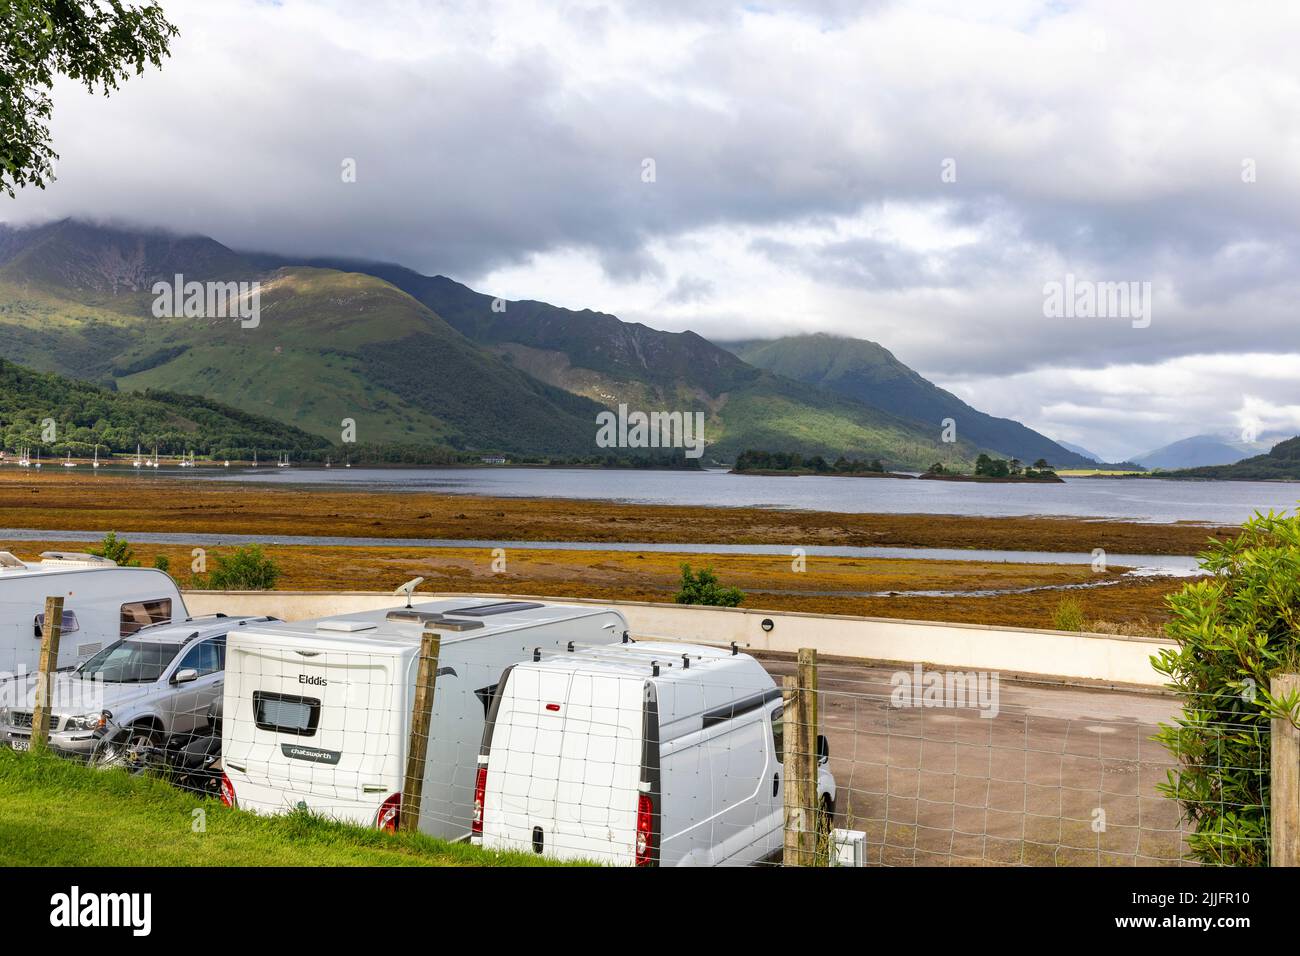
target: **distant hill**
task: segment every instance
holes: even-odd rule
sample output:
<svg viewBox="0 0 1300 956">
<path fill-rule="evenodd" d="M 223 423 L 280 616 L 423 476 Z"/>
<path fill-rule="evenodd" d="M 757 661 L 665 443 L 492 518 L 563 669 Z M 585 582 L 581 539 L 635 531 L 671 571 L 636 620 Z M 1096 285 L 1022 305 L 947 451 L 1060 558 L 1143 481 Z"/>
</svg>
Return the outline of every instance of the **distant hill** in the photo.
<svg viewBox="0 0 1300 956">
<path fill-rule="evenodd" d="M 1148 468 L 1174 469 L 1231 464 L 1251 456 L 1252 452 L 1237 447 L 1230 443 L 1211 435 L 1196 435 L 1172 443 L 1138 456 L 1134 460 Z"/>
<path fill-rule="evenodd" d="M 1300 435 L 1278 443 L 1266 454 L 1250 457 L 1232 464 L 1191 468 L 1168 472 L 1168 476 L 1184 478 L 1202 478 L 1222 480 L 1287 480 L 1300 481 Z"/>
<path fill-rule="evenodd" d="M 980 451 L 1067 466 L 1077 460 L 1062 448 L 1015 422 L 983 415 L 906 369 L 878 346 L 860 343 L 886 356 L 874 388 L 855 395 L 843 375 L 832 381 L 753 364 L 691 332 L 670 333 L 591 310 L 574 311 L 531 300 L 503 302 L 442 276 L 425 276 L 397 265 L 337 260 L 303 260 L 234 251 L 211 239 L 66 220 L 23 230 L 0 226 L 0 356 L 28 367 L 100 384 L 122 392 L 145 389 L 206 396 L 219 404 L 339 442 L 344 420 L 355 420 L 358 443 L 504 452 L 519 456 L 598 457 L 610 451 L 596 448 L 596 416 L 606 409 L 701 411 L 706 416 L 707 457 L 730 462 L 747 448 L 882 461 L 890 469 L 923 469 L 936 462 L 968 470 Z M 261 323 L 255 330 L 225 318 L 157 318 L 152 314 L 153 284 L 180 274 L 188 281 L 260 281 Z M 956 444 L 940 442 L 940 419 L 951 416 L 958 422 Z"/>
<path fill-rule="evenodd" d="M 207 238 L 178 238 L 66 221 L 28 230 L 0 230 L 0 354 L 21 364 L 120 388 L 198 392 L 250 413 L 275 418 L 338 443 L 345 418 L 356 422 L 357 442 L 438 445 L 529 454 L 581 455 L 595 452 L 595 416 L 602 406 L 541 382 L 473 343 L 408 294 L 373 276 L 295 266 L 270 269 Z M 261 325 L 250 330 L 229 319 L 155 318 L 151 285 L 179 273 L 189 280 L 258 280 L 261 284 Z"/>
<path fill-rule="evenodd" d="M 1068 450 L 1095 462 L 1099 462 L 1102 460 L 1100 456 L 1088 449 L 1072 443 L 1057 439 L 1057 443 Z"/>
<path fill-rule="evenodd" d="M 0 447 L 38 449 L 48 456 L 67 453 L 90 455 L 98 444 L 102 452 L 134 453 L 138 444 L 151 453 L 156 446 L 161 454 L 178 455 L 192 451 L 199 455 L 219 454 L 241 458 L 253 450 L 303 452 L 326 448 L 330 444 L 322 438 L 270 418 L 251 415 L 198 396 L 153 391 L 125 394 L 49 373 L 36 373 L 0 358 Z M 57 429 L 55 442 L 44 442 L 42 432 L 45 419 L 52 419 Z"/>
<path fill-rule="evenodd" d="M 1248 442 L 1220 436 L 1205 434 L 1187 438 L 1139 456 L 1135 460 L 1149 468 L 1175 469 L 1230 464 L 1268 452 L 1275 444 L 1288 438 L 1288 434 L 1276 432 L 1259 436 L 1255 441 Z"/>
<path fill-rule="evenodd" d="M 744 361 L 787 377 L 834 392 L 883 411 L 922 423 L 937 435 L 945 417 L 955 420 L 957 435 L 985 449 L 1030 463 L 1042 458 L 1058 468 L 1083 467 L 1095 464 L 1090 458 L 1070 450 L 1018 422 L 980 412 L 946 390 L 941 389 L 898 360 L 889 350 L 872 341 L 818 333 L 770 340 L 730 343 L 726 346 Z"/>
<path fill-rule="evenodd" d="M 938 459 L 968 468 L 981 449 L 972 438 L 964 437 L 955 445 L 940 443 L 938 428 L 754 365 L 692 332 L 668 333 L 592 310 L 575 311 L 532 300 L 502 302 L 442 276 L 425 276 L 397 265 L 341 259 L 313 259 L 312 266 L 366 273 L 389 282 L 430 308 L 468 338 L 544 382 L 612 407 L 625 402 L 632 408 L 698 409 L 705 412 L 710 456 L 731 461 L 746 449 L 761 448 L 803 453 L 881 459 L 892 468 L 924 468 Z M 261 257 L 268 267 L 284 260 L 274 257 Z"/>
</svg>

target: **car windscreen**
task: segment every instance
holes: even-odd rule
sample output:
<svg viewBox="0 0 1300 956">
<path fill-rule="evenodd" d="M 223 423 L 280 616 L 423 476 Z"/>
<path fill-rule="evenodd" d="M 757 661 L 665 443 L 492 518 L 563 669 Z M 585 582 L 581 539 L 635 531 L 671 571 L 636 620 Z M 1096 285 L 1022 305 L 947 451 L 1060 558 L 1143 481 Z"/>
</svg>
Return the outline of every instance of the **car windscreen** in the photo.
<svg viewBox="0 0 1300 956">
<path fill-rule="evenodd" d="M 80 676 L 94 678 L 113 683 L 132 683 L 151 682 L 157 680 L 179 651 L 183 645 L 151 641 L 122 640 L 100 651 L 83 664 L 79 671 Z"/>
</svg>

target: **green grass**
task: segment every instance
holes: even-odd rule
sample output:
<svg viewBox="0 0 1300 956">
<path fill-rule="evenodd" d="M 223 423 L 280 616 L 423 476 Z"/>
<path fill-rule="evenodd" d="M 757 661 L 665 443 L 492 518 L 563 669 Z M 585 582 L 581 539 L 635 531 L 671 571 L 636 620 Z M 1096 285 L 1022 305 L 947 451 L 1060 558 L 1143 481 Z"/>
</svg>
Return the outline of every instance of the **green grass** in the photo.
<svg viewBox="0 0 1300 956">
<path fill-rule="evenodd" d="M 101 771 L 55 757 L 16 753 L 0 749 L 0 866 L 538 866 L 552 863 L 530 854 L 499 853 L 419 835 L 394 835 L 301 813 L 267 818 L 224 807 L 217 801 L 179 791 L 160 779 L 130 776 L 121 771 Z M 196 833 L 196 821 L 201 818 L 205 828 Z"/>
</svg>

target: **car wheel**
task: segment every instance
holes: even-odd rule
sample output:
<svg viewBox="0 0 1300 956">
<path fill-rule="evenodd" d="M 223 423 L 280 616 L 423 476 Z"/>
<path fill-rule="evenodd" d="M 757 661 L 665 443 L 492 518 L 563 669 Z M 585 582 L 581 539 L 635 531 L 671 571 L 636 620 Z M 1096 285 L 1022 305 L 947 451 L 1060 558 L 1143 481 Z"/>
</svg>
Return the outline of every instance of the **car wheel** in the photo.
<svg viewBox="0 0 1300 956">
<path fill-rule="evenodd" d="M 119 766 L 133 774 L 140 774 L 156 765 L 163 738 L 158 732 L 146 726 L 130 727 L 115 739 L 102 745 L 97 761 L 102 766 Z"/>
</svg>

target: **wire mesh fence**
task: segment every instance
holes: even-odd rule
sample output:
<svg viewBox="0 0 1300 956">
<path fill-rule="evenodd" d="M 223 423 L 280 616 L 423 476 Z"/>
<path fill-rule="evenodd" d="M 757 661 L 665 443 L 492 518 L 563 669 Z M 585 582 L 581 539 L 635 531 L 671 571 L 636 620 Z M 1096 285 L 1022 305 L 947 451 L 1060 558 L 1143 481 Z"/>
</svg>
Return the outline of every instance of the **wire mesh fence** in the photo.
<svg viewBox="0 0 1300 956">
<path fill-rule="evenodd" d="M 496 849 L 622 865 L 962 865 L 1065 866 L 1186 865 L 1197 803 L 1265 818 L 1258 840 L 1267 841 L 1268 746 L 1258 749 L 1259 766 L 1228 767 L 1212 741 L 1261 731 L 1224 720 L 1210 728 L 1204 762 L 1259 784 L 1175 800 L 1159 789 L 1178 767 L 1155 735 L 1177 719 L 1183 703 L 1175 696 L 1000 680 L 999 674 L 833 663 L 809 670 L 793 662 L 755 659 L 736 648 L 630 640 L 614 611 L 537 618 L 541 605 L 459 601 L 428 612 L 370 612 L 299 628 L 264 618 L 206 618 L 176 623 L 119 618 L 119 634 L 50 687 L 49 749 L 97 764 L 163 774 L 181 785 L 257 813 L 312 813 L 369 827 L 418 831 Z M 32 741 L 37 684 L 31 675 L 0 680 L 0 741 L 21 750 Z M 15 670 L 40 640 L 41 620 L 16 624 Z"/>
<path fill-rule="evenodd" d="M 1202 764 L 1219 783 L 1203 794 L 1184 789 L 1177 801 L 1165 792 L 1179 765 L 1157 736 L 1162 725 L 1176 725 L 1184 703 L 1168 694 L 1078 689 L 1043 683 L 1002 681 L 996 673 L 931 671 L 917 665 L 904 669 L 822 665 L 814 691 L 820 731 L 829 740 L 829 767 L 837 786 L 833 826 L 840 845 L 856 844 L 857 857 L 867 865 L 1189 866 L 1196 817 L 1257 816 L 1264 821 L 1259 831 L 1244 838 L 1255 842 L 1261 859 L 1267 859 L 1269 754 L 1267 724 L 1244 724 L 1225 719 L 1202 726 Z M 1264 738 L 1250 766 L 1233 766 L 1228 744 L 1248 733 Z M 791 665 L 774 665 L 776 672 L 795 670 Z"/>
</svg>

